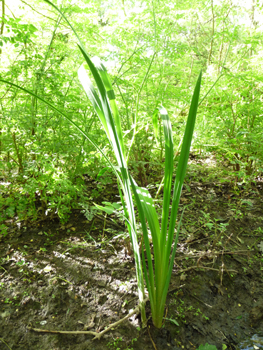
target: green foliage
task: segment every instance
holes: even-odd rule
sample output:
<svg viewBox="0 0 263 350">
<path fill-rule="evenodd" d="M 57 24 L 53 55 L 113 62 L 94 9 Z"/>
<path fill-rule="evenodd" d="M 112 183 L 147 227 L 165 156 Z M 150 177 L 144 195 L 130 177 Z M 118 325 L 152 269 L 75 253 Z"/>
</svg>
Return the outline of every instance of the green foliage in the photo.
<svg viewBox="0 0 263 350">
<path fill-rule="evenodd" d="M 41 171 L 34 170 L 34 178 L 27 169 L 22 178 L 18 179 L 16 177 L 10 178 L 10 182 L 7 186 L 3 186 L 2 189 L 3 196 L 0 200 L 0 206 L 3 218 L 17 216 L 17 219 L 24 220 L 40 217 L 43 219 L 48 216 L 52 218 L 55 214 L 58 215 L 62 222 L 66 221 L 72 208 L 79 198 L 83 197 L 83 182 L 80 178 L 76 184 L 72 183 L 63 172 L 61 172 L 59 168 L 50 167 L 48 163 Z"/>
<path fill-rule="evenodd" d="M 177 325 L 175 326 L 179 326 L 178 322 L 172 318 L 163 318 L 166 320 L 170 321 L 171 323 Z"/>
<path fill-rule="evenodd" d="M 120 350 L 121 348 L 119 346 L 121 342 L 122 344 L 122 339 L 121 337 L 119 338 L 114 339 L 110 342 L 108 342 L 107 346 L 109 349 Z"/>
<path fill-rule="evenodd" d="M 217 350 L 216 346 L 214 345 L 213 345 L 206 343 L 205 345 L 201 345 L 196 349 L 199 350 Z"/>
<path fill-rule="evenodd" d="M 226 173 L 237 182 L 250 183 L 260 178 L 263 170 L 263 148 L 261 140 L 262 121 L 261 114 L 262 96 L 261 92 L 262 78 L 261 53 L 261 36 L 259 22 L 253 19 L 261 16 L 261 8 L 257 3 L 251 10 L 251 17 L 247 17 L 248 9 L 242 2 L 231 9 L 227 1 L 222 1 L 211 8 L 204 1 L 180 2 L 173 4 L 162 2 L 146 3 L 137 10 L 132 3 L 126 3 L 122 9 L 116 1 L 101 5 L 91 0 L 89 6 L 64 6 L 63 11 L 70 12 L 71 19 L 80 35 L 94 55 L 103 57 L 117 96 L 121 122 L 125 129 L 124 139 L 125 147 L 129 148 L 135 129 L 136 133 L 129 157 L 129 167 L 138 184 L 146 186 L 152 182 L 153 175 L 162 173 L 164 149 L 162 126 L 157 109 L 160 103 L 166 106 L 173 126 L 173 136 L 175 144 L 180 144 L 183 128 L 186 122 L 186 109 L 197 72 L 203 68 L 203 91 L 208 91 L 216 79 L 220 78 L 213 90 L 200 105 L 200 117 L 197 121 L 192 147 L 202 152 L 215 152 L 220 161 L 224 160 L 227 165 Z M 87 104 L 73 73 L 82 61 L 71 34 L 49 18 L 24 7 L 13 7 L 11 3 L 4 18 L 4 31 L 1 37 L 2 61 L 1 77 L 20 84 L 52 102 L 69 116 L 80 126 L 104 148 L 106 154 L 112 158 L 111 148 L 105 145 L 105 136 L 96 120 L 91 106 Z M 55 167 L 54 157 L 64 162 L 63 171 L 69 180 L 74 182 L 77 175 L 87 173 L 94 177 L 105 164 L 101 156 L 95 153 L 85 139 L 80 137 L 72 125 L 43 105 L 16 88 L 8 89 L 3 84 L 1 88 L 0 151 L 0 166 L 5 178 L 9 178 L 9 172 L 34 172 L 32 163 L 36 162 L 38 168 L 45 168 L 46 160 Z M 28 214 L 33 210 L 29 201 Z M 214 12 L 210 23 L 206 20 Z M 10 205 L 10 213 L 15 212 Z M 199 20 L 194 19 L 198 12 Z"/>
<path fill-rule="evenodd" d="M 5 24 L 7 31 L 7 35 L 1 35 L 0 43 L 0 47 L 4 45 L 4 43 L 9 43 L 14 44 L 14 47 L 18 47 L 19 45 L 24 44 L 24 45 L 32 42 L 32 39 L 37 37 L 36 32 L 37 32 L 37 28 L 32 24 L 21 24 L 21 18 L 17 18 L 7 17 L 5 19 Z"/>
</svg>

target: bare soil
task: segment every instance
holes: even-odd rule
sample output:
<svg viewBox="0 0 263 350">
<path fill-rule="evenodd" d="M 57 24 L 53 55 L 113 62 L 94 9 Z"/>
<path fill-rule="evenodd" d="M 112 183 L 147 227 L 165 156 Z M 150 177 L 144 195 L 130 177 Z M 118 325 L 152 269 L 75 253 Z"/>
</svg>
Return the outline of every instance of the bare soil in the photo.
<svg viewBox="0 0 263 350">
<path fill-rule="evenodd" d="M 256 334 L 260 337 L 263 333 L 263 191 L 262 181 L 248 187 L 236 184 L 194 181 L 188 178 L 181 197 L 181 209 L 186 206 L 170 288 L 167 300 L 163 327 L 159 330 L 152 325 L 149 301 L 147 305 L 148 327 L 141 329 L 140 315 L 135 315 L 107 333 L 100 340 L 93 340 L 93 335 L 39 333 L 27 327 L 53 331 L 88 331 L 99 332 L 109 325 L 121 319 L 137 306 L 138 298 L 133 257 L 129 253 L 127 241 L 122 235 L 125 230 L 121 223 L 112 223 L 109 219 L 95 218 L 89 222 L 79 209 L 73 212 L 68 223 L 63 225 L 57 219 L 30 224 L 17 225 L 14 220 L 9 222 L 9 234 L 1 239 L 0 256 L 0 349 L 25 350 L 95 350 L 106 349 L 139 350 L 194 349 L 207 343 L 222 349 L 223 343 L 230 349 L 241 349 L 243 342 Z M 258 343 L 258 349 L 263 345 Z"/>
</svg>

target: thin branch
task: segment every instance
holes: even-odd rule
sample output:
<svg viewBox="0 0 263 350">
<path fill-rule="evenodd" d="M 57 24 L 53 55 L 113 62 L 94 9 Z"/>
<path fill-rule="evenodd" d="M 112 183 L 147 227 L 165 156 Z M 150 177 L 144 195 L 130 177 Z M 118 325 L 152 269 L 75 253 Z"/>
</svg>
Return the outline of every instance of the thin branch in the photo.
<svg viewBox="0 0 263 350">
<path fill-rule="evenodd" d="M 136 107 L 135 114 L 133 123 L 134 127 L 133 135 L 131 140 L 130 147 L 128 151 L 127 158 L 127 165 L 129 161 L 130 150 L 131 151 L 135 138 L 136 134 L 136 128 L 137 122 L 138 112 L 140 97 L 141 92 L 146 81 L 151 68 L 153 62 L 155 57 L 157 54 L 157 52 L 154 52 L 152 56 L 151 60 L 146 73 L 139 89 L 138 94 L 137 92 Z"/>
<path fill-rule="evenodd" d="M 0 34 L 2 35 L 4 31 L 4 27 L 5 13 L 5 0 L 2 0 L 2 21 L 1 25 Z"/>
<path fill-rule="evenodd" d="M 98 333 L 97 332 L 89 331 L 67 331 L 51 330 L 39 329 L 28 326 L 27 325 L 27 329 L 37 332 L 42 333 L 62 334 L 72 334 L 76 335 L 81 334 L 92 335 L 94 336 L 93 340 L 98 339 L 99 339 L 107 332 L 112 328 L 114 328 L 124 321 L 129 318 L 135 314 L 139 314 L 141 307 L 139 304 L 135 309 L 123 318 L 120 320 L 110 325 L 102 331 Z M 143 302 L 146 303 L 149 299 L 150 298 L 145 298 Z"/>
<path fill-rule="evenodd" d="M 208 65 L 210 65 L 211 59 L 213 48 L 214 35 L 215 27 L 215 18 L 213 4 L 213 0 L 211 0 L 211 4 L 212 18 L 212 36 L 211 40 L 210 49 L 208 60 Z"/>
<path fill-rule="evenodd" d="M 210 270 L 214 271 L 221 272 L 221 268 L 219 269 L 207 267 L 201 266 L 192 266 L 185 269 L 182 269 L 178 271 L 176 271 L 176 275 L 177 274 L 188 271 L 194 269 L 201 269 Z M 230 269 L 232 270 L 228 270 L 228 272 L 232 272 L 237 273 L 239 272 L 235 270 Z"/>
<path fill-rule="evenodd" d="M 118 70 L 117 75 L 114 80 L 112 84 L 113 85 L 115 84 L 116 80 L 117 80 L 125 73 L 129 70 L 131 69 L 131 67 L 126 71 L 119 76 L 118 75 L 122 69 L 125 64 L 130 61 L 131 58 L 139 51 L 145 46 L 145 44 L 141 46 L 137 49 L 137 47 L 140 37 L 139 37 L 135 45 L 135 47 L 133 51 L 129 57 L 125 60 L 122 63 L 119 69 Z"/>
<path fill-rule="evenodd" d="M 2 19 L 0 31 L 0 35 L 3 35 L 4 30 L 5 18 L 5 0 L 2 0 Z M 0 54 L 2 54 L 2 46 L 0 49 Z"/>
<path fill-rule="evenodd" d="M 17 19 L 13 12 L 12 11 L 8 6 L 9 5 L 5 4 L 6 7 L 11 13 L 15 20 L 16 19 Z"/>
<path fill-rule="evenodd" d="M 4 338 L 0 338 L 0 341 L 4 343 L 8 348 L 8 349 L 12 350 L 9 346 L 3 339 Z"/>
<path fill-rule="evenodd" d="M 57 20 L 52 18 L 52 17 L 47 16 L 42 13 L 38 11 L 25 1 L 24 0 L 20 0 L 21 2 L 28 6 L 35 12 L 46 18 L 47 18 L 55 22 L 57 22 Z"/>
<path fill-rule="evenodd" d="M 151 336 L 150 331 L 150 327 L 146 328 L 148 329 L 148 333 L 153 346 L 155 350 L 157 350 L 156 346 Z"/>
</svg>

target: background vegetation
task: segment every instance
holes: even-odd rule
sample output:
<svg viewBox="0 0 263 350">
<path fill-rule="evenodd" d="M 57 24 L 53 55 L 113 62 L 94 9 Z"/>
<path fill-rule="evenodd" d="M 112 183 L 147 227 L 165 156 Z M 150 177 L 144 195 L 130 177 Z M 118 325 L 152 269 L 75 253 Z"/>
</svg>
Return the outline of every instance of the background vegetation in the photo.
<svg viewBox="0 0 263 350">
<path fill-rule="evenodd" d="M 129 166 L 140 185 L 149 186 L 159 181 L 164 165 L 164 147 L 160 124 L 159 134 L 153 128 L 152 119 L 159 118 L 155 108 L 161 103 L 167 110 L 172 122 L 174 144 L 179 146 L 185 126 L 190 100 L 199 71 L 203 70 L 202 89 L 192 149 L 192 153 L 207 157 L 207 166 L 211 155 L 232 168 L 213 168 L 207 176 L 218 181 L 228 181 L 248 184 L 261 178 L 263 170 L 262 121 L 262 6 L 260 1 L 211 0 L 179 1 L 91 1 L 79 0 L 75 1 L 54 1 L 65 13 L 77 31 L 91 56 L 99 56 L 107 68 L 112 79 L 125 136 L 124 140 L 128 150 L 137 120 L 135 141 L 130 151 Z M 113 176 L 107 171 L 98 180 L 98 176 L 105 167 L 103 159 L 85 139 L 66 121 L 36 99 L 5 84 L 0 85 L 0 194 L 0 233 L 6 235 L 5 219 L 30 220 L 59 217 L 62 222 L 66 221 L 72 208 L 81 208 L 80 202 L 94 201 L 105 192 L 105 185 L 112 184 Z M 83 61 L 70 28 L 43 0 L 14 0 L 10 4 L 2 0 L 2 15 L 0 33 L 1 78 L 22 86 L 47 99 L 63 111 L 97 141 L 103 150 L 111 157 L 105 135 L 78 81 L 77 71 Z M 97 189 L 89 193 L 85 192 L 85 175 L 99 181 Z"/>
</svg>

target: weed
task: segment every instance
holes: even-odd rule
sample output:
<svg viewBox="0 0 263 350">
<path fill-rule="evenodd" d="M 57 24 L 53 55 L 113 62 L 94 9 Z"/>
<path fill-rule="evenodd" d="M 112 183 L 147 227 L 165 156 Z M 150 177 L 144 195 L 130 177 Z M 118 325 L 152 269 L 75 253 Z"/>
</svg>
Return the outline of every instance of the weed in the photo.
<svg viewBox="0 0 263 350">
<path fill-rule="evenodd" d="M 118 350 L 122 349 L 118 346 L 121 345 L 118 343 L 122 342 L 122 338 L 116 337 L 118 338 L 113 338 L 113 340 L 112 341 L 107 343 L 107 347 L 110 349 Z"/>
</svg>

